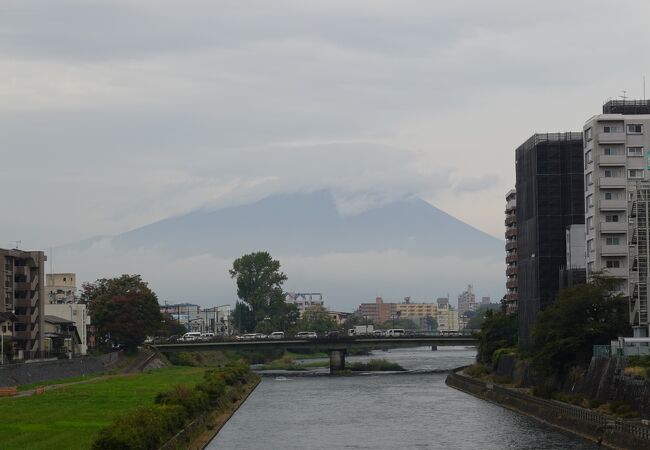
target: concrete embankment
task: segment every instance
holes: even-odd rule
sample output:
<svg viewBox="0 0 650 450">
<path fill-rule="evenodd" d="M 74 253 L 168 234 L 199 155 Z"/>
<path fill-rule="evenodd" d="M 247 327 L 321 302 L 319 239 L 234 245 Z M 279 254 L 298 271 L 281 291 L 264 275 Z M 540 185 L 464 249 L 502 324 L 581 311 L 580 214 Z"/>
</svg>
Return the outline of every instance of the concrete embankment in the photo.
<svg viewBox="0 0 650 450">
<path fill-rule="evenodd" d="M 74 377 L 79 377 L 111 370 L 123 361 L 124 357 L 123 352 L 115 352 L 113 353 L 96 356 L 90 356 L 68 360 L 58 360 L 41 362 L 27 363 L 11 364 L 0 366 L 0 387 L 16 386 Z"/>
<path fill-rule="evenodd" d="M 460 372 L 449 374 L 446 380 L 446 384 L 451 387 L 473 395 L 480 398 L 497 404 L 547 424 L 598 443 L 609 448 L 618 449 L 650 449 L 650 427 L 644 425 L 639 421 L 613 419 L 607 416 L 579 407 L 552 400 L 548 400 L 535 397 L 517 389 L 504 387 L 466 376 Z"/>
</svg>

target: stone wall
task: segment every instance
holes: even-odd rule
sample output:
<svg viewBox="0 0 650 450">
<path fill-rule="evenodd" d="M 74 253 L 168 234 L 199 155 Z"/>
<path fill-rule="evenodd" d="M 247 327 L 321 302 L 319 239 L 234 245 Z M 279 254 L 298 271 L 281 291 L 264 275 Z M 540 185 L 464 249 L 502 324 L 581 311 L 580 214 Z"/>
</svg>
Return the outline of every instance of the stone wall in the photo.
<svg viewBox="0 0 650 450">
<path fill-rule="evenodd" d="M 113 353 L 96 356 L 90 356 L 68 360 L 60 360 L 41 362 L 13 364 L 0 366 L 0 387 L 16 386 L 72 377 L 77 377 L 102 372 L 109 371 L 120 363 L 124 357 L 122 352 L 115 352 Z"/>
<path fill-rule="evenodd" d="M 641 424 L 637 421 L 613 420 L 608 417 L 586 409 L 552 400 L 541 399 L 512 388 L 507 388 L 462 375 L 454 372 L 447 377 L 446 384 L 452 387 L 500 405 L 543 422 L 601 444 L 611 448 L 640 449 L 650 448 L 650 428 Z"/>
</svg>

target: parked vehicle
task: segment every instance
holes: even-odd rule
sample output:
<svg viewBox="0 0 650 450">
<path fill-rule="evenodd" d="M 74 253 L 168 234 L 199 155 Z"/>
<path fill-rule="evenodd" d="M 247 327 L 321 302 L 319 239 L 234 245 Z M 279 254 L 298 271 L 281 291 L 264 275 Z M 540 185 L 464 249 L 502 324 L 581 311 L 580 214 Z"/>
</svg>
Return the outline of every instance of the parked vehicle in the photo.
<svg viewBox="0 0 650 450">
<path fill-rule="evenodd" d="M 386 331 L 386 336 L 391 337 L 405 336 L 405 330 L 403 329 L 390 329 Z"/>
<path fill-rule="evenodd" d="M 285 333 L 280 331 L 276 331 L 278 332 L 272 332 L 269 336 L 270 339 L 284 339 L 285 337 Z"/>
<path fill-rule="evenodd" d="M 305 339 L 311 339 L 316 338 L 318 337 L 316 332 L 310 331 L 312 332 L 299 332 L 296 334 L 296 338 Z"/>
<path fill-rule="evenodd" d="M 197 340 L 201 337 L 201 333 L 199 332 L 187 332 L 189 333 L 185 333 L 182 338 L 183 341 L 193 341 Z"/>
<path fill-rule="evenodd" d="M 371 334 L 376 337 L 381 337 L 385 335 L 385 334 L 383 330 L 373 330 L 375 331 Z"/>
<path fill-rule="evenodd" d="M 339 336 L 339 332 L 337 331 L 330 331 L 327 333 L 327 337 L 330 338 L 338 338 Z"/>
<path fill-rule="evenodd" d="M 360 325 L 348 330 L 348 335 L 351 336 L 355 336 L 372 335 L 374 331 L 374 326 L 372 325 Z"/>
<path fill-rule="evenodd" d="M 262 333 L 256 333 L 255 335 L 255 339 L 266 339 L 267 337 L 268 336 Z"/>
<path fill-rule="evenodd" d="M 214 339 L 215 335 L 215 334 L 211 332 L 209 332 L 201 334 L 201 340 L 209 340 Z"/>
</svg>

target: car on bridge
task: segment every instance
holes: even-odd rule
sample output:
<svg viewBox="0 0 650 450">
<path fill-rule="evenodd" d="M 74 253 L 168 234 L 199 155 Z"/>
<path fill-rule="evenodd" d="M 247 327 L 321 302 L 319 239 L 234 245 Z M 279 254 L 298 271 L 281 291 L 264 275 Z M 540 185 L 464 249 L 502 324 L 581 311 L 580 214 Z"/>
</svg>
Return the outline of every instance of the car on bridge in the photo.
<svg viewBox="0 0 650 450">
<path fill-rule="evenodd" d="M 301 339 L 314 339 L 318 337 L 316 332 L 310 331 L 306 331 L 302 332 L 298 332 L 295 337 Z"/>
<path fill-rule="evenodd" d="M 285 333 L 281 331 L 275 331 L 277 332 L 273 332 L 267 337 L 270 339 L 284 339 L 285 337 Z"/>
</svg>

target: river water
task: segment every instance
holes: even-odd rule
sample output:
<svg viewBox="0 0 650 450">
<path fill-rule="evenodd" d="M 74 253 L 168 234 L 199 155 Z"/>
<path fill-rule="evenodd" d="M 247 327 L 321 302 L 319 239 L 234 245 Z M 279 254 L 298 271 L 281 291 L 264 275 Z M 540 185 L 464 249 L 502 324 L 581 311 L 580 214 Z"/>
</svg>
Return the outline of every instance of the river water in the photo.
<svg viewBox="0 0 650 450">
<path fill-rule="evenodd" d="M 371 357 L 354 357 L 347 360 L 364 360 L 381 357 L 398 363 L 412 373 L 398 375 L 376 374 L 348 377 L 293 377 L 265 378 L 210 444 L 207 449 L 247 450 L 396 449 L 496 449 L 597 449 L 595 445 L 539 424 L 530 419 L 446 386 L 444 374 L 421 372 L 455 367 L 473 363 L 475 350 L 446 348 L 436 351 L 425 348 L 375 351 Z"/>
</svg>

